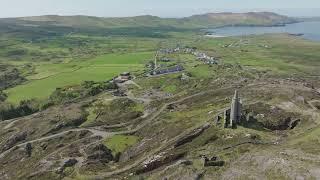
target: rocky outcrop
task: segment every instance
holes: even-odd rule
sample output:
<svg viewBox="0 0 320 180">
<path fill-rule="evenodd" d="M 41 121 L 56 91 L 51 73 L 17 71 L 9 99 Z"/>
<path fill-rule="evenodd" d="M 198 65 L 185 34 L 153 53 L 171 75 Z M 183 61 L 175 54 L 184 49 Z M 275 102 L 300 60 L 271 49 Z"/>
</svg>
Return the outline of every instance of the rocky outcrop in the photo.
<svg viewBox="0 0 320 180">
<path fill-rule="evenodd" d="M 301 121 L 299 118 L 298 120 L 292 121 L 290 125 L 290 129 L 294 129 L 300 122 Z"/>
<path fill-rule="evenodd" d="M 293 129 L 299 124 L 301 120 L 300 119 L 301 115 L 297 113 L 289 112 L 283 109 L 276 106 L 272 106 L 268 104 L 265 104 L 260 102 L 260 103 L 253 104 L 246 107 L 246 108 L 243 112 L 244 123 L 242 123 L 243 126 L 248 128 L 252 128 L 260 130 L 261 129 L 268 129 L 273 131 L 280 130 L 280 131 Z"/>
<path fill-rule="evenodd" d="M 78 161 L 79 160 L 73 159 L 69 159 L 67 160 L 63 163 L 63 167 L 71 167 L 75 165 Z"/>
<path fill-rule="evenodd" d="M 82 116 L 76 117 L 69 119 L 67 117 L 63 117 L 57 116 L 57 119 L 59 119 L 59 121 L 63 121 L 57 124 L 51 129 L 46 133 L 46 135 L 48 134 L 52 134 L 57 132 L 65 128 L 76 127 L 80 125 L 86 121 L 86 120 L 85 116 L 81 115 Z"/>
<path fill-rule="evenodd" d="M 219 167 L 224 166 L 225 162 L 219 159 L 218 157 L 214 156 L 209 159 L 209 158 L 205 156 L 201 156 L 201 159 L 202 157 L 204 167 L 211 166 L 217 166 Z"/>
<path fill-rule="evenodd" d="M 23 141 L 27 138 L 28 133 L 25 131 L 23 132 L 21 132 L 13 135 L 6 140 L 8 141 L 6 141 L 1 149 L 1 152 L 5 151 L 11 148 L 18 143 L 18 142 Z"/>
<path fill-rule="evenodd" d="M 223 161 L 206 161 L 204 165 L 205 167 L 210 166 L 218 166 L 219 167 L 224 166 L 225 162 Z"/>
<path fill-rule="evenodd" d="M 63 171 L 66 169 L 64 168 L 71 167 L 75 166 L 78 162 L 78 160 L 73 158 L 71 159 L 69 159 L 63 162 L 63 165 L 58 169 L 58 173 L 60 174 L 64 172 Z"/>
<path fill-rule="evenodd" d="M 169 154 L 165 153 L 161 153 L 151 158 L 150 158 L 144 162 L 143 161 L 143 166 L 136 170 L 136 174 L 140 174 L 148 172 L 158 168 L 164 165 L 172 162 L 184 157 L 185 156 L 185 152 L 181 152 L 183 153 L 171 153 Z"/>
<path fill-rule="evenodd" d="M 25 150 L 28 157 L 31 157 L 32 153 L 32 148 L 33 150 L 32 145 L 31 143 L 27 143 L 25 147 Z"/>
<path fill-rule="evenodd" d="M 271 124 L 266 124 L 265 127 L 271 130 L 286 130 L 293 129 L 298 125 L 301 120 L 299 119 L 294 120 L 290 117 L 285 118 L 287 119 L 283 119 L 278 121 L 279 123 L 275 125 Z"/>
<path fill-rule="evenodd" d="M 174 146 L 175 148 L 187 143 L 190 142 L 197 137 L 201 135 L 204 131 L 210 127 L 210 124 L 206 124 L 201 127 L 194 130 L 189 134 L 185 136 L 178 140 Z"/>
<path fill-rule="evenodd" d="M 102 144 L 96 144 L 98 145 L 91 146 L 85 150 L 88 155 L 87 159 L 87 163 L 99 163 L 97 162 L 103 163 L 107 163 L 114 160 L 114 158 L 112 154 L 112 151 L 104 145 Z"/>
</svg>

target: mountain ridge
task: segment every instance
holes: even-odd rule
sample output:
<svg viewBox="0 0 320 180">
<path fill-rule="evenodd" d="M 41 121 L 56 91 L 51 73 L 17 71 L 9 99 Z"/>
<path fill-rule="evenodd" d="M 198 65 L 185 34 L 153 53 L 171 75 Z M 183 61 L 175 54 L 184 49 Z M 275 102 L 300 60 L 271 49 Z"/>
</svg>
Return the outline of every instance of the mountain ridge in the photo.
<svg viewBox="0 0 320 180">
<path fill-rule="evenodd" d="M 225 12 L 223 13 L 210 13 L 188 16 L 190 17 L 176 18 L 165 18 L 149 15 L 145 15 L 129 17 L 100 17 L 80 15 L 68 16 L 52 15 L 36 16 L 12 18 L 8 18 L 0 19 L 0 21 L 4 21 L 15 22 L 19 24 L 23 23 L 28 24 L 44 24 L 49 25 L 71 27 L 87 27 L 87 26 L 104 28 L 123 27 L 161 27 L 165 26 L 169 27 L 193 29 L 202 28 L 209 28 L 223 26 L 241 25 L 248 26 L 267 26 L 282 25 L 290 23 L 298 22 L 298 19 L 269 12 L 258 12 L 236 13 Z"/>
</svg>

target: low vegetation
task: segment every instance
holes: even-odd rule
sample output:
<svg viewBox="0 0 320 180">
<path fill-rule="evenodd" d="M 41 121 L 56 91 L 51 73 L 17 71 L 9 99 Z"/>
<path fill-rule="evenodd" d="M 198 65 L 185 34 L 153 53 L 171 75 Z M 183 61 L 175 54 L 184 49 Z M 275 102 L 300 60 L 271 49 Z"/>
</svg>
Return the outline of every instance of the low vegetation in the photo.
<svg viewBox="0 0 320 180">
<path fill-rule="evenodd" d="M 12 119 L 29 115 L 39 111 L 40 109 L 44 109 L 41 106 L 40 102 L 35 100 L 24 100 L 20 102 L 19 105 L 13 105 L 6 103 L 0 102 L 0 121 L 5 120 Z"/>
<path fill-rule="evenodd" d="M 95 102 L 90 106 L 88 108 L 89 115 L 87 121 L 81 126 L 88 126 L 109 125 L 114 125 L 120 123 L 127 123 L 129 119 L 130 120 L 133 119 L 140 117 L 143 113 L 144 109 L 143 105 L 132 100 L 127 98 L 119 98 L 121 99 L 117 99 L 106 101 L 102 99 Z"/>
<path fill-rule="evenodd" d="M 130 146 L 134 145 L 138 142 L 139 138 L 136 136 L 130 136 L 118 135 L 114 135 L 114 136 L 105 140 L 104 141 L 104 145 L 112 150 L 112 152 L 114 155 L 118 153 L 121 153 L 128 149 Z"/>
<path fill-rule="evenodd" d="M 0 179 L 116 179 L 191 179 L 244 179 L 248 177 L 255 179 L 284 179 L 319 178 L 319 108 L 319 88 L 320 46 L 318 42 L 311 42 L 298 37 L 285 34 L 272 34 L 256 36 L 215 38 L 204 37 L 205 33 L 197 30 L 207 24 L 213 27 L 227 25 L 223 18 L 232 18 L 228 22 L 237 25 L 278 25 L 296 20 L 268 13 L 233 14 L 225 14 L 210 14 L 182 19 L 162 19 L 155 17 L 145 16 L 130 18 L 112 18 L 43 16 L 39 17 L 0 20 L 0 118 Z M 168 61 L 157 61 L 160 68 L 181 65 L 185 70 L 169 74 L 150 77 L 149 71 L 154 67 L 154 57 L 158 49 L 172 49 L 177 48 L 190 48 L 214 57 L 217 63 L 205 63 L 192 54 L 182 51 L 160 54 L 158 58 L 168 58 Z M 230 106 L 231 99 L 236 89 L 240 92 L 240 96 L 243 102 L 243 117 L 246 121 L 238 125 L 237 129 L 225 128 L 222 123 L 224 113 Z M 130 72 L 132 77 L 124 83 L 111 83 L 112 78 L 123 72 Z M 36 26 L 25 26 L 30 23 Z"/>
</svg>

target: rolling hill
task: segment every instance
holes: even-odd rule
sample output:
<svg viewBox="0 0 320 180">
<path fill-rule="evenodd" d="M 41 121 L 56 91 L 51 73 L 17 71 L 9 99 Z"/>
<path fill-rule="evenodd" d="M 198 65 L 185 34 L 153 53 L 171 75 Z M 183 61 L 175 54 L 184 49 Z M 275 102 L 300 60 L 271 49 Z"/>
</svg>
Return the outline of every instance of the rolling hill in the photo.
<svg viewBox="0 0 320 180">
<path fill-rule="evenodd" d="M 268 12 L 251 12 L 247 13 L 211 13 L 182 18 L 162 18 L 148 15 L 132 17 L 110 18 L 83 16 L 61 16 L 53 15 L 30 17 L 13 18 L 0 20 L 0 22 L 3 22 L 19 24 L 24 26 L 35 27 L 46 25 L 67 27 L 84 28 L 92 27 L 101 28 L 140 27 L 162 27 L 185 28 L 192 29 L 214 27 L 232 25 L 253 25 L 264 26 L 283 25 L 283 24 L 296 22 L 296 19 Z"/>
</svg>

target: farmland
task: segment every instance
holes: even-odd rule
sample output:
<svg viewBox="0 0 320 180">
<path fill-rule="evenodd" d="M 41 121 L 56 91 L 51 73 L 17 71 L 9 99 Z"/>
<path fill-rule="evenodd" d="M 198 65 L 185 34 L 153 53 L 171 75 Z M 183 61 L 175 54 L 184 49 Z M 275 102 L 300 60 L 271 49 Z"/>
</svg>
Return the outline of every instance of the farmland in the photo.
<svg viewBox="0 0 320 180">
<path fill-rule="evenodd" d="M 70 62 L 63 64 L 45 64 L 36 66 L 36 74 L 28 77 L 30 79 L 26 84 L 20 85 L 6 91 L 9 96 L 8 101 L 10 102 L 17 103 L 25 99 L 30 99 L 34 98 L 39 99 L 43 99 L 49 96 L 56 88 L 71 85 L 75 85 L 85 81 L 107 81 L 118 74 L 125 71 L 138 71 L 143 69 L 144 63 L 151 59 L 153 55 L 153 52 L 143 52 L 139 53 L 119 54 L 113 54 L 101 56 L 89 60 L 85 60 L 80 62 Z"/>
<path fill-rule="evenodd" d="M 256 68 L 266 72 L 271 76 L 284 75 L 288 76 L 293 75 L 313 76 L 318 75 L 317 67 L 319 63 L 318 59 L 320 55 L 317 47 L 317 43 L 304 41 L 298 38 L 289 37 L 286 35 L 267 35 L 264 37 L 255 36 L 247 37 L 245 43 L 236 38 L 226 38 L 210 39 L 195 35 L 192 36 L 181 40 L 188 45 L 193 45 L 204 51 L 222 59 L 226 63 L 237 63 L 246 67 Z M 123 71 L 139 71 L 143 70 L 145 65 L 148 61 L 152 60 L 155 53 L 155 49 L 151 51 L 140 51 L 146 49 L 141 47 L 139 52 L 121 52 L 109 53 L 105 55 L 98 55 L 92 58 L 72 59 L 66 59 L 60 63 L 49 61 L 45 62 L 33 63 L 33 73 L 26 76 L 27 82 L 13 88 L 6 90 L 8 97 L 8 102 L 18 103 L 22 100 L 35 98 L 38 99 L 44 99 L 50 95 L 56 88 L 71 85 L 79 84 L 84 81 L 106 81 Z M 197 66 L 198 62 L 195 61 L 194 57 L 184 54 L 171 55 L 172 58 L 185 65 L 188 71 L 195 76 L 206 78 L 216 76 L 219 71 L 204 65 Z M 162 42 L 160 47 L 170 46 L 174 40 L 180 35 L 176 33 L 174 37 Z M 285 47 L 284 41 L 293 41 L 290 47 Z M 148 41 L 155 47 L 159 40 Z M 310 63 L 306 64 L 301 60 L 307 58 Z M 291 51 L 290 56 L 283 53 Z M 227 47 L 222 46 L 233 44 L 233 46 Z"/>
</svg>

